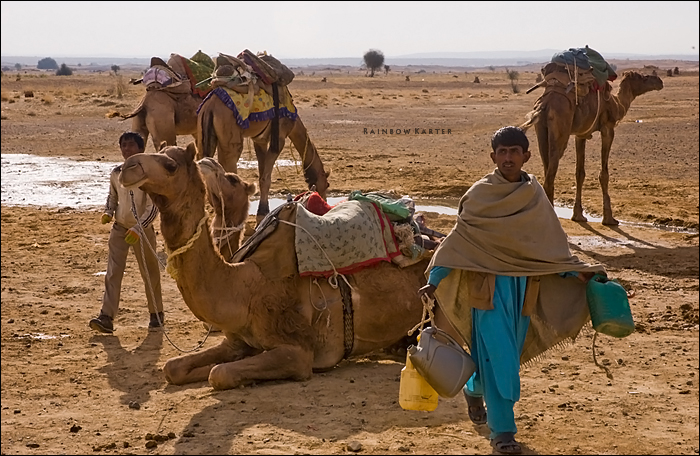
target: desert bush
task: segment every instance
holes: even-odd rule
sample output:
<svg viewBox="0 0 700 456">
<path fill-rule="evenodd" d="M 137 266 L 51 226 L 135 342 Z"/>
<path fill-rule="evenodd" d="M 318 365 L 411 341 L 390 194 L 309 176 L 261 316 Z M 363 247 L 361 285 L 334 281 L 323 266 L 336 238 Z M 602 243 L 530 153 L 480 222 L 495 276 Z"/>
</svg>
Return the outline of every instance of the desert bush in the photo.
<svg viewBox="0 0 700 456">
<path fill-rule="evenodd" d="M 110 73 L 110 77 L 114 78 L 114 88 L 112 92 L 115 94 L 118 99 L 122 99 L 126 90 L 126 85 L 123 78 L 121 74 L 119 74 L 115 71 L 114 73 Z"/>
<path fill-rule="evenodd" d="M 55 101 L 55 97 L 51 94 L 44 94 L 40 100 L 46 104 L 51 104 Z"/>
<path fill-rule="evenodd" d="M 73 74 L 72 70 L 64 63 L 62 63 L 60 68 L 56 71 L 56 75 L 59 76 L 69 76 Z"/>
<path fill-rule="evenodd" d="M 46 58 L 39 60 L 37 66 L 38 69 L 45 69 L 54 70 L 59 69 L 57 62 L 53 59 L 49 57 L 46 57 Z"/>
<path fill-rule="evenodd" d="M 511 88 L 513 93 L 516 94 L 520 92 L 517 82 L 519 77 L 519 72 L 515 70 L 510 70 L 506 67 L 506 71 L 509 81 L 510 79 Z"/>
<path fill-rule="evenodd" d="M 25 90 L 24 93 L 25 98 L 33 98 L 34 96 L 34 92 L 31 90 Z"/>
<path fill-rule="evenodd" d="M 3 88 L 1 91 L 0 96 L 0 100 L 3 101 L 9 101 L 10 99 L 10 95 L 8 91 L 7 91 Z"/>
</svg>

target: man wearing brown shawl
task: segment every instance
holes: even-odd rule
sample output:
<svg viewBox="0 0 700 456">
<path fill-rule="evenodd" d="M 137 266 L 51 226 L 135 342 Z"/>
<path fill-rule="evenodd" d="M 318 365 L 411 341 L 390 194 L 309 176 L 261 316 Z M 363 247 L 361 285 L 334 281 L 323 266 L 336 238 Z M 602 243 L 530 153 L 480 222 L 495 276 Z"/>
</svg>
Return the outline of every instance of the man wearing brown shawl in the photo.
<svg viewBox="0 0 700 456">
<path fill-rule="evenodd" d="M 513 409 L 520 396 L 520 365 L 536 358 L 557 345 L 573 341 L 590 317 L 586 301 L 586 282 L 596 273 L 606 273 L 602 265 L 587 265 L 571 254 L 566 235 L 550 202 L 535 176 L 521 170 L 530 157 L 529 142 L 522 129 L 510 126 L 499 129 L 493 136 L 491 158 L 498 168 L 473 185 L 460 199 L 458 219 L 454 227 L 437 249 L 426 271 L 428 282 L 418 293 L 437 299 L 439 308 L 469 347 L 478 369 L 464 387 L 470 417 L 475 424 L 489 424 L 491 444 L 501 453 L 518 454 L 522 451 L 514 436 L 517 431 Z"/>
</svg>

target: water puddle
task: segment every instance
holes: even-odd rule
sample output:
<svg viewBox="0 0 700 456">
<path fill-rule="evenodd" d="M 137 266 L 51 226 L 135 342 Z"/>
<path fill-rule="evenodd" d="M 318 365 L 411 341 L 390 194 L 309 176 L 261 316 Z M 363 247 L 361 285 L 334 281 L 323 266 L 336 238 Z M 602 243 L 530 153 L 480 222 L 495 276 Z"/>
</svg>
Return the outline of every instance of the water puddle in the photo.
<svg viewBox="0 0 700 456">
<path fill-rule="evenodd" d="M 122 162 L 94 161 L 79 161 L 62 157 L 41 157 L 29 154 L 1 154 L 1 204 L 9 206 L 66 207 L 83 210 L 103 208 L 109 188 L 109 175 L 112 169 Z M 453 216 L 457 215 L 457 201 L 436 205 L 436 200 L 416 200 L 416 212 L 433 212 Z M 555 211 L 559 218 L 570 219 L 573 214 L 573 208 L 556 206 Z M 241 160 L 238 164 L 239 169 L 257 168 L 257 162 Z M 277 165 L 281 167 L 299 166 L 299 163 L 291 160 L 278 160 Z M 270 198 L 269 202 L 271 210 L 287 201 L 282 198 Z M 251 200 L 249 214 L 256 214 L 258 206 L 258 199 Z M 334 205 L 346 199 L 346 197 L 328 197 L 328 204 Z M 585 214 L 590 223 L 601 223 L 603 218 Z M 665 229 L 673 231 L 686 231 L 677 229 L 656 226 L 648 224 L 650 228 Z"/>
<path fill-rule="evenodd" d="M 26 334 L 20 335 L 16 334 L 13 336 L 20 338 L 26 338 L 36 340 L 49 340 L 53 339 L 70 337 L 70 335 L 66 334 L 61 334 L 58 336 L 53 335 L 49 335 L 42 333 L 36 333 L 32 334 Z"/>
</svg>

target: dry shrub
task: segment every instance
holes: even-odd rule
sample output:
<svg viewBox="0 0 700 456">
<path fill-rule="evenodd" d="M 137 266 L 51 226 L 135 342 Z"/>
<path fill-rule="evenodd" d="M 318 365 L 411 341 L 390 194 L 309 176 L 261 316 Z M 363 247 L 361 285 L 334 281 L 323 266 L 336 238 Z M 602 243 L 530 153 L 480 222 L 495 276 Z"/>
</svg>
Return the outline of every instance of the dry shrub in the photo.
<svg viewBox="0 0 700 456">
<path fill-rule="evenodd" d="M 29 111 L 28 113 L 27 111 L 27 116 L 33 117 L 37 115 L 34 111 Z"/>
<path fill-rule="evenodd" d="M 51 94 L 44 94 L 41 99 L 45 104 L 51 104 L 55 101 L 55 97 Z"/>
<path fill-rule="evenodd" d="M 10 99 L 10 95 L 8 91 L 3 88 L 1 91 L 0 96 L 0 100 L 3 101 L 9 101 Z"/>
<path fill-rule="evenodd" d="M 34 92 L 31 90 L 25 90 L 24 93 L 25 98 L 30 98 L 34 97 Z"/>
</svg>

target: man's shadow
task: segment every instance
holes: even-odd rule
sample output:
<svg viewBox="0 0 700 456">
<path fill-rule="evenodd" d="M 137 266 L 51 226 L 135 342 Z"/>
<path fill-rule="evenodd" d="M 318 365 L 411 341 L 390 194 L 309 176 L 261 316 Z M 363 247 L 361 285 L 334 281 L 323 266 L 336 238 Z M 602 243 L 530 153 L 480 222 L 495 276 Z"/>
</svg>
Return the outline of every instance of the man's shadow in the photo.
<svg viewBox="0 0 700 456">
<path fill-rule="evenodd" d="M 107 363 L 98 369 L 102 373 L 106 374 L 111 387 L 123 392 L 120 402 L 128 406 L 131 402 L 142 404 L 150 399 L 150 392 L 161 387 L 163 382 L 163 377 L 157 365 L 159 360 L 163 339 L 163 332 L 161 328 L 157 330 L 149 330 L 143 342 L 137 347 L 130 351 L 122 347 L 119 338 L 113 335 L 93 335 L 90 340 L 91 343 L 102 343 L 107 356 Z"/>
</svg>

